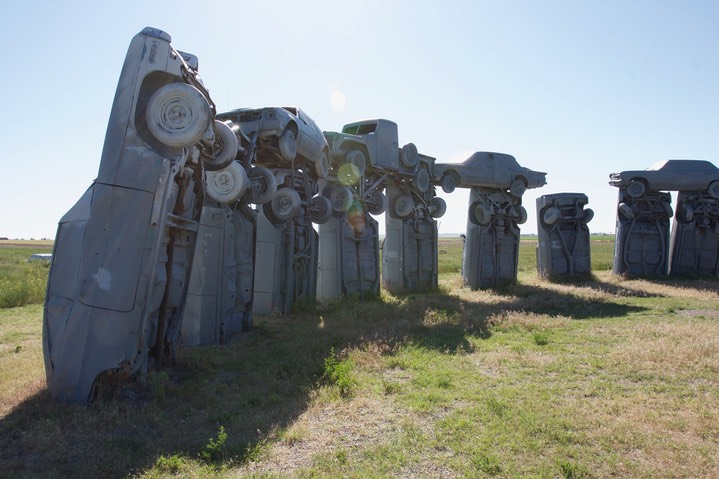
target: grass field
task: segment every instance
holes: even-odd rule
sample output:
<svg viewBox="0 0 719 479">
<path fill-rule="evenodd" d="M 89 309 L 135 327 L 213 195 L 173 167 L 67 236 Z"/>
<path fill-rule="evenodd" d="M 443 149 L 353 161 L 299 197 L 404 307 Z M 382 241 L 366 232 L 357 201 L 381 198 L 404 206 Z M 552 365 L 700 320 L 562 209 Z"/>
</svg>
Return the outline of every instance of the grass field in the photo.
<svg viewBox="0 0 719 479">
<path fill-rule="evenodd" d="M 0 244 L 0 308 L 6 308 L 42 302 L 44 298 L 49 264 L 44 262 L 28 262 L 27 260 L 30 255 L 38 253 L 51 253 L 53 241 L 14 241 L 2 240 Z"/>
<path fill-rule="evenodd" d="M 595 238 L 592 244 L 594 278 L 574 283 L 541 281 L 536 277 L 535 242 L 522 241 L 518 283 L 494 290 L 472 291 L 460 285 L 461 242 L 442 239 L 439 244 L 440 289 L 432 293 L 382 296 L 372 301 L 349 300 L 286 317 L 256 317 L 255 330 L 223 346 L 181 349 L 174 367 L 149 373 L 146 385 L 137 385 L 113 400 L 83 407 L 53 403 L 46 394 L 41 343 L 41 305 L 0 309 L 0 477 L 215 477 L 222 478 L 325 477 L 418 477 L 719 478 L 719 281 L 715 279 L 627 279 L 611 275 L 612 238 Z"/>
</svg>

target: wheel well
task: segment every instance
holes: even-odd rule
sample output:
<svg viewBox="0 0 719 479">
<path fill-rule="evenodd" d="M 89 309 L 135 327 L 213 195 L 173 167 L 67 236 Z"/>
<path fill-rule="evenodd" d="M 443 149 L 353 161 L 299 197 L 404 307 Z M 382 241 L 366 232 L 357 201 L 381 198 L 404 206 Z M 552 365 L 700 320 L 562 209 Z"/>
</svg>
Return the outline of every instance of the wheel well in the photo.
<svg viewBox="0 0 719 479">
<path fill-rule="evenodd" d="M 297 137 L 298 129 L 297 125 L 295 121 L 289 121 L 286 128 L 291 130 L 296 138 Z"/>
<path fill-rule="evenodd" d="M 451 176 L 458 182 L 460 178 L 459 175 L 459 173 L 455 170 L 451 169 L 447 169 L 444 173 L 443 176 Z"/>
<path fill-rule="evenodd" d="M 366 170 L 372 168 L 372 162 L 367 148 L 365 144 L 360 143 L 352 141 L 343 143 L 341 147 L 343 153 L 342 160 L 343 162 L 348 152 L 354 150 L 360 150 L 365 157 L 366 166 Z"/>
<path fill-rule="evenodd" d="M 525 187 L 528 186 L 528 181 L 525 176 L 520 175 L 518 175 L 513 179 L 521 181 L 524 183 Z"/>
</svg>

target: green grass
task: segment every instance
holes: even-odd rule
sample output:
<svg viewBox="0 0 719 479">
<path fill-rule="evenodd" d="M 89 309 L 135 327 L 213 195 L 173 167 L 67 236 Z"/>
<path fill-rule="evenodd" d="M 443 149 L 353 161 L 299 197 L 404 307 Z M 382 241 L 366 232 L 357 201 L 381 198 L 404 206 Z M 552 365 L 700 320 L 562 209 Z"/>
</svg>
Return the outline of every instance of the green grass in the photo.
<svg viewBox="0 0 719 479">
<path fill-rule="evenodd" d="M 45 262 L 28 262 L 27 259 L 31 254 L 52 252 L 52 242 L 42 241 L 1 241 L 0 246 L 0 309 L 26 305 L 43 303 L 49 268 L 49 264 Z"/>
<path fill-rule="evenodd" d="M 0 309 L 0 476 L 17 477 L 267 478 L 404 477 L 545 477 L 549 478 L 658 477 L 714 477 L 718 476 L 719 403 L 719 279 L 625 279 L 597 269 L 593 278 L 576 283 L 540 281 L 529 263 L 517 283 L 496 290 L 472 291 L 461 286 L 457 272 L 443 272 L 438 292 L 383 296 L 375 300 L 349 300 L 286 317 L 256 317 L 255 330 L 219 347 L 180 348 L 175 366 L 148 375 L 147 383 L 133 385 L 116 398 L 86 407 L 52 403 L 45 390 L 41 340 L 41 305 Z M 458 245 L 439 243 L 447 264 L 457 264 Z M 600 261 L 609 242 L 592 242 L 593 264 Z"/>
</svg>

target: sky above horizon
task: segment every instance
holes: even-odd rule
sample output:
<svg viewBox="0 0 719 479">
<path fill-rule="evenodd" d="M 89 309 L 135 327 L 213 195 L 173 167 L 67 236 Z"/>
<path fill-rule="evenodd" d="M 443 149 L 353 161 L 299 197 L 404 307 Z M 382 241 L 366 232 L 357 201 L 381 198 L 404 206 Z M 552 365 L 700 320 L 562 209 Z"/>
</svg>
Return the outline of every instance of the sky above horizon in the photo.
<svg viewBox="0 0 719 479">
<path fill-rule="evenodd" d="M 429 2 L 401 0 L 329 1 L 154 1 L 96 2 L 6 2 L 0 9 L 6 24 L 0 32 L 0 43 L 8 75 L 0 92 L 1 125 L 6 144 L 2 162 L 3 193 L 0 205 L 0 235 L 12 238 L 53 238 L 60 218 L 77 201 L 96 176 L 117 81 L 131 38 L 148 25 L 170 33 L 174 48 L 198 55 L 201 75 L 219 111 L 258 106 L 298 105 L 325 131 L 340 131 L 344 124 L 365 118 L 388 118 L 399 124 L 400 145 L 415 142 L 420 152 L 443 162 L 461 161 L 475 151 L 496 151 L 514 155 L 522 166 L 547 173 L 547 186 L 526 191 L 523 202 L 530 216 L 521 233 L 537 233 L 535 199 L 541 195 L 568 192 L 585 192 L 596 215 L 589 225 L 591 232 L 614 232 L 617 190 L 606 183 L 611 172 L 644 168 L 668 158 L 705 159 L 719 165 L 719 86 L 719 27 L 719 1 L 526 0 Z M 439 234 L 465 232 L 469 190 L 437 191 L 449 203 L 446 215 L 439 219 Z"/>
</svg>

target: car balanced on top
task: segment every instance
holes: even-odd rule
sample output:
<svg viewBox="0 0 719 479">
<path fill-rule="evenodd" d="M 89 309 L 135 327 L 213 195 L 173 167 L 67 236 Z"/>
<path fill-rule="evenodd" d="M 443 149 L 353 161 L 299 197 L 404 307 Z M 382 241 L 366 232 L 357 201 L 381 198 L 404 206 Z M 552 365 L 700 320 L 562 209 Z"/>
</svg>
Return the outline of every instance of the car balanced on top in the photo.
<svg viewBox="0 0 719 479">
<path fill-rule="evenodd" d="M 341 132 L 324 132 L 330 146 L 330 172 L 339 184 L 332 186 L 325 192 L 331 199 L 346 198 L 352 192 L 371 214 L 378 215 L 387 211 L 393 217 L 401 218 L 409 216 L 417 208 L 423 208 L 434 218 L 440 218 L 446 210 L 444 199 L 434 196 L 432 185 L 432 171 L 435 159 L 419 153 L 414 143 L 408 143 L 399 148 L 398 128 L 396 123 L 386 119 L 371 119 L 345 124 Z M 401 187 L 402 194 L 388 203 L 386 195 L 382 192 L 388 181 Z"/>
</svg>

